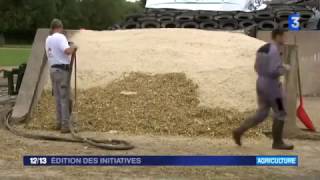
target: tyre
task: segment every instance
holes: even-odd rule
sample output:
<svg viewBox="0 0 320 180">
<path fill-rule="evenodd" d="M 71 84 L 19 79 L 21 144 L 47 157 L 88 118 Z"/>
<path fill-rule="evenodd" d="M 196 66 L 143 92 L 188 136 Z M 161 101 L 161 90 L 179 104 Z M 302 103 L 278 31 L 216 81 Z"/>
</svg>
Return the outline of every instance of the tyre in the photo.
<svg viewBox="0 0 320 180">
<path fill-rule="evenodd" d="M 200 15 L 195 15 L 195 21 L 200 22 L 205 22 L 213 20 L 213 16 L 210 14 L 198 14 Z"/>
<path fill-rule="evenodd" d="M 271 8 L 273 13 L 275 13 L 275 14 L 282 11 L 294 11 L 294 8 L 287 6 L 282 6 L 278 7 L 273 7 Z"/>
<path fill-rule="evenodd" d="M 141 28 L 160 28 L 160 23 L 156 21 L 146 21 L 141 23 Z"/>
<path fill-rule="evenodd" d="M 130 22 L 127 22 L 122 25 L 122 29 L 136 29 L 140 28 L 140 24 L 137 22 L 132 22 L 134 21 Z"/>
<path fill-rule="evenodd" d="M 280 22 L 278 27 L 283 30 L 288 30 L 288 22 L 289 21 L 285 20 Z"/>
<path fill-rule="evenodd" d="M 158 14 L 165 11 L 165 9 L 146 9 L 146 12 L 149 14 Z"/>
<path fill-rule="evenodd" d="M 220 24 L 219 27 L 220 29 L 225 30 L 235 30 L 239 28 L 238 23 L 236 20 L 223 20 L 225 21 L 220 21 L 219 24 Z"/>
<path fill-rule="evenodd" d="M 145 17 L 141 17 L 137 19 L 138 22 L 151 21 L 157 21 L 157 18 L 154 16 L 143 16 Z"/>
<path fill-rule="evenodd" d="M 170 17 L 168 16 L 175 17 L 176 15 L 176 13 L 172 12 L 165 12 L 163 13 L 157 14 L 158 17 Z"/>
<path fill-rule="evenodd" d="M 288 20 L 289 16 L 294 13 L 294 11 L 290 11 L 286 10 L 287 11 L 278 11 L 276 14 L 276 19 L 279 21 Z"/>
<path fill-rule="evenodd" d="M 300 20 L 303 21 L 307 21 L 315 14 L 311 11 L 300 11 L 298 12 L 300 15 Z"/>
<path fill-rule="evenodd" d="M 267 20 L 263 21 L 258 24 L 258 28 L 261 30 L 269 30 L 267 31 L 273 30 L 278 28 L 278 24 L 275 22 L 270 20 Z"/>
<path fill-rule="evenodd" d="M 197 29 L 199 28 L 199 24 L 195 22 L 185 22 L 181 24 L 181 28 L 184 28 Z"/>
<path fill-rule="evenodd" d="M 200 24 L 199 28 L 202 29 L 210 30 L 217 29 L 219 28 L 219 24 L 217 22 L 211 21 L 209 22 L 204 22 L 200 23 Z"/>
<path fill-rule="evenodd" d="M 213 19 L 217 21 L 221 21 L 232 20 L 233 18 L 233 16 L 228 14 L 223 14 L 225 15 L 220 15 L 214 16 L 214 18 Z"/>
<path fill-rule="evenodd" d="M 176 14 L 174 15 L 176 16 L 180 15 L 184 13 L 186 13 L 179 10 L 171 10 L 169 11 L 168 12 Z"/>
<path fill-rule="evenodd" d="M 172 21 L 168 21 L 170 22 L 162 22 L 161 25 L 162 28 L 179 28 L 180 26 L 180 24 L 176 22 Z"/>
<path fill-rule="evenodd" d="M 309 9 L 304 6 L 294 6 L 292 7 L 293 11 L 297 12 L 302 11 L 307 11 L 311 10 Z"/>
<path fill-rule="evenodd" d="M 199 12 L 200 16 L 202 14 L 207 14 L 213 16 L 219 15 L 218 14 L 218 12 L 214 11 L 201 11 Z"/>
<path fill-rule="evenodd" d="M 190 10 L 175 10 L 176 13 L 181 14 L 185 14 L 190 12 Z"/>
<path fill-rule="evenodd" d="M 143 17 L 143 14 L 134 14 L 127 16 L 125 19 L 125 21 L 137 21 L 137 19 Z"/>
<path fill-rule="evenodd" d="M 185 22 L 189 22 L 194 20 L 194 16 L 192 15 L 186 14 L 182 14 L 178 16 L 177 15 L 176 20 L 178 22 L 182 22 L 180 23 Z"/>
<path fill-rule="evenodd" d="M 110 30 L 116 30 L 121 29 L 121 26 L 119 24 L 115 24 L 111 26 L 107 29 Z"/>
<path fill-rule="evenodd" d="M 274 14 L 270 11 L 259 11 L 255 13 L 254 16 L 257 21 L 269 20 L 273 20 L 274 18 Z"/>
<path fill-rule="evenodd" d="M 157 13 L 146 13 L 144 14 L 143 15 L 143 16 L 148 17 L 155 17 L 159 14 Z"/>
<path fill-rule="evenodd" d="M 241 21 L 239 24 L 239 28 L 244 29 L 251 26 L 256 25 L 256 22 L 252 20 L 243 20 L 245 21 Z"/>
<path fill-rule="evenodd" d="M 252 13 L 239 13 L 235 15 L 234 18 L 239 21 L 250 20 L 252 20 L 254 17 Z"/>
<path fill-rule="evenodd" d="M 176 19 L 177 22 L 189 22 L 194 20 L 194 16 L 192 15 L 187 14 L 183 14 L 176 17 Z"/>
<path fill-rule="evenodd" d="M 308 22 L 301 22 L 300 26 L 301 30 L 316 30 L 314 29 L 309 27 Z"/>
<path fill-rule="evenodd" d="M 239 12 L 235 11 L 221 11 L 219 12 L 218 10 L 217 14 L 220 15 L 229 15 L 233 16 L 237 14 Z"/>
<path fill-rule="evenodd" d="M 174 21 L 174 17 L 170 16 L 162 16 L 158 18 L 159 23 L 160 22 L 163 22 Z"/>
<path fill-rule="evenodd" d="M 319 1 L 315 0 L 305 0 L 299 3 L 299 4 L 305 7 L 318 7 L 319 5 Z"/>
</svg>

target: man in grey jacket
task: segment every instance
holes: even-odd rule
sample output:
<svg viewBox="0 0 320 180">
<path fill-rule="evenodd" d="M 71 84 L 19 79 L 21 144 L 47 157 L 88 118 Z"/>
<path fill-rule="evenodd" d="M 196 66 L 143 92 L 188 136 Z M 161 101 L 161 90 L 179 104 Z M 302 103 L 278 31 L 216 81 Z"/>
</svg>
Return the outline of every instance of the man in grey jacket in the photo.
<svg viewBox="0 0 320 180">
<path fill-rule="evenodd" d="M 286 115 L 286 111 L 284 105 L 284 98 L 282 86 L 280 81 L 280 77 L 290 70 L 290 65 L 283 64 L 279 49 L 284 43 L 285 39 L 284 35 L 284 31 L 277 29 L 272 32 L 272 43 L 265 44 L 259 49 L 256 56 L 255 69 L 256 73 L 258 74 L 258 78 L 256 86 L 258 103 L 258 109 L 255 115 L 245 120 L 241 126 L 233 131 L 233 136 L 235 143 L 241 146 L 241 138 L 244 133 L 249 129 L 257 125 L 265 120 L 268 116 L 271 108 L 274 113 L 274 117 L 272 129 L 273 143 L 273 149 L 291 150 L 295 147 L 292 145 L 285 144 L 282 138 L 282 136 Z"/>
</svg>

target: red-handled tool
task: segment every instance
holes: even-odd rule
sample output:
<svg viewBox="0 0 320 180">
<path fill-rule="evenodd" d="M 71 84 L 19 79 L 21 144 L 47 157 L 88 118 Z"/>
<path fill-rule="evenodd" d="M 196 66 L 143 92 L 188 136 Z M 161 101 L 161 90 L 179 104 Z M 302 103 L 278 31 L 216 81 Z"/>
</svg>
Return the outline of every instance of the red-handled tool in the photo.
<svg viewBox="0 0 320 180">
<path fill-rule="evenodd" d="M 300 100 L 300 104 L 297 110 L 297 116 L 300 120 L 308 129 L 312 131 L 316 131 L 316 130 L 309 116 L 305 110 L 304 105 L 303 95 L 302 92 L 300 70 L 300 64 L 298 58 L 298 50 L 296 50 L 297 69 L 298 80 L 299 96 Z"/>
</svg>

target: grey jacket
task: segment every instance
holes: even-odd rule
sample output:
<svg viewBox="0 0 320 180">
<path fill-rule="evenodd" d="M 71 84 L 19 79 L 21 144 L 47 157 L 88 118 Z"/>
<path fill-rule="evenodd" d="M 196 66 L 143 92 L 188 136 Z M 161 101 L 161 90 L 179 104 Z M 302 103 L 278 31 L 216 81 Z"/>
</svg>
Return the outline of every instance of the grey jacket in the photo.
<svg viewBox="0 0 320 180">
<path fill-rule="evenodd" d="M 255 66 L 255 70 L 258 75 L 257 85 L 257 89 L 258 95 L 263 96 L 270 100 L 273 100 L 277 98 L 281 98 L 283 97 L 283 93 L 282 86 L 280 82 L 280 77 L 286 73 L 286 69 L 284 68 L 282 64 L 283 64 L 281 56 L 277 46 L 273 43 L 269 43 L 264 45 L 257 51 Z"/>
</svg>

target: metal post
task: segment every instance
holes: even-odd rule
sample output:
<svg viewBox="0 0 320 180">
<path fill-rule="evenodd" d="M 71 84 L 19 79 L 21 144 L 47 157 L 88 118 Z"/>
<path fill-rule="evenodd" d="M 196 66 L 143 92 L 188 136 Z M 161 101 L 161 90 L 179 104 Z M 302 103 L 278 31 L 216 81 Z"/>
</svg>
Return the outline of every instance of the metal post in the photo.
<svg viewBox="0 0 320 180">
<path fill-rule="evenodd" d="M 13 71 L 4 71 L 4 77 L 7 78 L 8 82 L 8 95 L 14 95 L 14 78 Z"/>
</svg>

